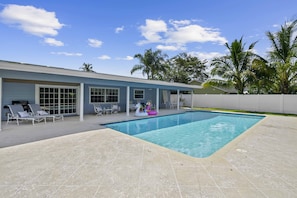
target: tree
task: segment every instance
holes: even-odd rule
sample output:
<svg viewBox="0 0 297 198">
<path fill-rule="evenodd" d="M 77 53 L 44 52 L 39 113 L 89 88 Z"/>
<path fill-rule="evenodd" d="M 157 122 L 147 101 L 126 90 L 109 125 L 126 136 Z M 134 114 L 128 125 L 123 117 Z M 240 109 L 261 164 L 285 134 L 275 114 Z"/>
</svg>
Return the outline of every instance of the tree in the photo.
<svg viewBox="0 0 297 198">
<path fill-rule="evenodd" d="M 206 65 L 207 61 L 203 61 L 199 60 L 199 58 L 192 56 L 186 53 L 180 53 L 180 54 L 176 56 L 171 59 L 170 69 L 168 73 L 167 80 L 177 82 L 189 84 L 188 83 L 193 80 L 204 81 L 209 77 L 206 71 Z"/>
<path fill-rule="evenodd" d="M 140 63 L 136 65 L 130 71 L 132 75 L 135 71 L 142 70 L 142 72 L 143 76 L 147 75 L 147 79 L 149 79 L 154 80 L 162 78 L 162 73 L 166 73 L 168 65 L 166 63 L 165 59 L 167 56 L 166 54 L 162 54 L 161 50 L 154 51 L 151 49 L 145 51 L 144 55 L 140 54 L 135 54 L 134 57 L 138 59 Z"/>
<path fill-rule="evenodd" d="M 82 70 L 86 72 L 94 72 L 93 69 L 92 64 L 87 63 L 83 63 L 83 66 L 79 68 Z"/>
<path fill-rule="evenodd" d="M 250 86 L 249 93 L 259 94 L 268 93 L 273 93 L 274 87 L 274 78 L 276 71 L 274 67 L 272 67 L 270 63 L 266 60 L 262 58 L 255 58 L 252 63 L 252 65 L 251 69 L 252 73 L 250 81 Z"/>
<path fill-rule="evenodd" d="M 275 78 L 276 92 L 284 94 L 293 93 L 296 91 L 297 77 L 297 36 L 294 37 L 294 32 L 297 26 L 297 20 L 292 21 L 294 22 L 287 23 L 283 26 L 281 26 L 281 30 L 275 33 L 269 32 L 269 30 L 266 34 L 271 42 L 272 46 L 271 47 L 272 50 L 269 52 L 269 56 L 271 63 L 276 71 Z"/>
<path fill-rule="evenodd" d="M 226 55 L 221 57 L 214 58 L 211 63 L 211 67 L 215 67 L 210 71 L 213 76 L 217 75 L 223 79 L 211 79 L 205 82 L 204 85 L 205 87 L 209 86 L 228 87 L 228 88 L 233 87 L 236 89 L 239 94 L 243 94 L 244 90 L 248 84 L 252 74 L 251 70 L 251 66 L 253 58 L 258 56 L 252 52 L 254 47 L 257 42 L 250 44 L 247 50 L 244 50 L 245 45 L 242 41 L 243 38 L 241 36 L 240 40 L 235 39 L 230 46 L 227 42 L 225 45 L 230 53 Z"/>
</svg>

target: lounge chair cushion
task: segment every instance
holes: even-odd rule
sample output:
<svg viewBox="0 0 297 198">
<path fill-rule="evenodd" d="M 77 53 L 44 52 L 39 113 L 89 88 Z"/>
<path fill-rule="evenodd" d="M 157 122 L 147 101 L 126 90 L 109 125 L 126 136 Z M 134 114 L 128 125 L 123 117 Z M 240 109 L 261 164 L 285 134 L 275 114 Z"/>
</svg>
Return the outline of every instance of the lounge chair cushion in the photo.
<svg viewBox="0 0 297 198">
<path fill-rule="evenodd" d="M 42 116 L 43 115 L 47 115 L 49 114 L 45 111 L 41 110 L 42 111 L 37 111 L 37 114 Z"/>
<path fill-rule="evenodd" d="M 30 117 L 29 113 L 26 111 L 22 111 L 24 112 L 18 112 L 18 114 L 21 118 Z"/>
</svg>

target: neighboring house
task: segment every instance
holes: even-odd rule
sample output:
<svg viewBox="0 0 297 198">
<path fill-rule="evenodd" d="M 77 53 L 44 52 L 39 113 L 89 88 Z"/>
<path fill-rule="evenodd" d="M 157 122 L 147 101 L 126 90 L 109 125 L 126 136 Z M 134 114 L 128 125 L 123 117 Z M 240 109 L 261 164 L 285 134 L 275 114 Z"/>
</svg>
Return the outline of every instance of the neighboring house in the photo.
<svg viewBox="0 0 297 198">
<path fill-rule="evenodd" d="M 16 101 L 23 102 L 36 103 L 48 109 L 52 113 L 57 113 L 67 115 L 80 115 L 80 120 L 83 121 L 83 115 L 94 113 L 93 104 L 100 104 L 104 107 L 113 104 L 118 104 L 122 110 L 129 116 L 129 105 L 133 103 L 151 101 L 156 107 L 158 111 L 161 108 L 166 108 L 170 102 L 170 91 L 192 91 L 200 88 L 200 86 L 160 81 L 106 74 L 66 69 L 54 67 L 20 63 L 0 60 L 0 102 L 1 106 L 0 110 L 1 120 L 6 120 L 6 116 L 7 110 L 4 105 L 11 104 Z"/>
</svg>

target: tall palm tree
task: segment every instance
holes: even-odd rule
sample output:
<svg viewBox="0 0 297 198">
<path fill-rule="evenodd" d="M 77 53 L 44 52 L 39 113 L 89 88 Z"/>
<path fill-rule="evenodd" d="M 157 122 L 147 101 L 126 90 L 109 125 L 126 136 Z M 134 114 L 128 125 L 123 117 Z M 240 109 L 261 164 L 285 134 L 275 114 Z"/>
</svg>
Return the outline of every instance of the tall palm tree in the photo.
<svg viewBox="0 0 297 198">
<path fill-rule="evenodd" d="M 206 87 L 211 85 L 221 87 L 232 87 L 236 89 L 239 94 L 243 94 L 244 90 L 248 83 L 252 74 L 251 70 L 250 70 L 252 62 L 253 57 L 258 56 L 252 52 L 254 47 L 257 42 L 251 43 L 246 51 L 244 48 L 245 44 L 242 41 L 243 38 L 241 36 L 240 40 L 234 40 L 230 45 L 227 43 L 225 44 L 230 54 L 220 57 L 212 59 L 211 66 L 215 67 L 211 70 L 211 74 L 214 76 L 216 75 L 224 79 L 211 79 L 205 82 L 204 85 Z"/>
<path fill-rule="evenodd" d="M 93 69 L 92 64 L 87 63 L 83 63 L 82 67 L 79 68 L 82 70 L 88 72 L 94 72 Z"/>
<path fill-rule="evenodd" d="M 250 93 L 258 94 L 269 93 L 273 93 L 275 88 L 274 87 L 274 79 L 276 71 L 274 67 L 272 67 L 270 63 L 266 60 L 262 58 L 255 58 L 252 63 L 252 73 L 250 81 Z"/>
<path fill-rule="evenodd" d="M 296 87 L 297 81 L 297 35 L 294 36 L 295 31 L 297 26 L 297 20 L 292 21 L 294 22 L 287 23 L 283 26 L 281 26 L 281 30 L 275 33 L 269 32 L 269 30 L 266 34 L 271 42 L 272 46 L 272 50 L 269 53 L 271 64 L 275 67 L 276 73 L 276 82 L 277 92 L 284 94 L 292 93 L 294 91 L 294 87 Z"/>
<path fill-rule="evenodd" d="M 135 53 L 134 58 L 140 59 L 139 60 L 140 63 L 134 66 L 131 70 L 131 74 L 133 74 L 135 71 L 142 70 L 142 72 L 143 76 L 147 75 L 147 79 L 155 80 L 160 78 L 159 72 L 164 73 L 167 71 L 167 65 L 165 59 L 167 56 L 166 54 L 162 54 L 161 50 L 154 51 L 151 49 L 149 49 L 145 51 L 144 55 L 140 54 L 136 54 Z"/>
</svg>

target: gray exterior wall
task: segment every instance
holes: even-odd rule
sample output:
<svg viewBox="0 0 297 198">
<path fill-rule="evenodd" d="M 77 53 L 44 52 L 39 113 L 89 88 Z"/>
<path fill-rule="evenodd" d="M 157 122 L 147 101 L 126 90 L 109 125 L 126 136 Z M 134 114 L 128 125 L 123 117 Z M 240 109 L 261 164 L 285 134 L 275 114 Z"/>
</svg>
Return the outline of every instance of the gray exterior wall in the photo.
<svg viewBox="0 0 297 198">
<path fill-rule="evenodd" d="M 3 93 L 2 103 L 2 107 L 8 104 L 10 104 L 15 100 L 24 100 L 30 103 L 37 103 L 39 102 L 34 100 L 36 95 L 35 90 L 35 86 L 39 82 L 34 83 L 30 82 L 26 83 L 22 82 L 3 82 Z M 89 98 L 90 97 L 89 92 L 90 87 L 96 87 L 115 88 L 119 88 L 120 92 L 120 99 L 119 104 L 122 112 L 126 110 L 126 86 L 108 86 L 103 83 L 101 84 L 85 84 L 84 89 L 84 114 L 94 114 L 93 104 L 90 103 Z M 134 89 L 143 89 L 145 93 L 145 99 L 139 101 L 145 103 L 151 100 L 152 104 L 156 104 L 156 89 L 149 88 L 135 87 L 130 87 L 130 101 L 135 104 L 138 102 L 133 97 L 134 93 Z M 1 119 L 6 121 L 6 114 L 10 110 L 3 108 Z M 102 104 L 103 107 L 110 107 L 111 104 Z M 160 92 L 159 97 L 160 97 L 159 101 L 162 101 L 162 95 Z M 162 108 L 161 104 L 159 108 Z"/>
<path fill-rule="evenodd" d="M 139 102 L 145 102 L 150 101 L 155 105 L 156 103 L 156 89 L 159 88 L 159 103 L 160 101 L 159 107 L 162 108 L 166 107 L 166 105 L 162 104 L 163 98 L 162 90 L 175 90 L 177 89 L 174 84 L 170 85 L 166 85 L 150 84 L 139 81 L 135 82 L 134 83 L 132 78 L 131 81 L 124 81 L 108 79 L 92 78 L 85 77 L 83 71 L 81 76 L 73 76 L 65 74 L 63 75 L 58 72 L 54 74 L 44 73 L 40 73 L 28 72 L 16 70 L 2 69 L 0 67 L 0 76 L 2 79 L 2 102 L 1 106 L 2 110 L 1 116 L 1 120 L 6 120 L 6 114 L 9 110 L 4 108 L 4 105 L 11 104 L 13 100 L 25 100 L 31 103 L 37 103 L 39 102 L 34 100 L 36 96 L 35 89 L 36 84 L 40 84 L 58 86 L 74 86 L 78 87 L 82 83 L 84 83 L 84 110 L 83 114 L 93 114 L 94 112 L 93 105 L 89 101 L 89 87 L 104 87 L 119 88 L 120 92 L 120 98 L 119 103 L 122 112 L 126 111 L 126 89 L 128 85 L 130 88 L 130 101 L 135 104 L 138 101 L 133 98 L 134 94 L 134 89 L 144 89 L 145 93 L 145 98 Z M 191 88 L 182 87 L 183 90 L 191 90 Z M 104 104 L 101 106 L 107 105 L 111 106 L 109 104 Z M 63 71 L 64 72 L 68 70 Z"/>
<path fill-rule="evenodd" d="M 4 97 L 2 99 L 2 107 L 3 107 L 8 104 L 10 104 L 15 100 L 25 100 L 29 102 L 30 103 L 34 103 L 35 101 L 35 85 L 33 84 L 16 83 L 12 82 L 3 82 L 3 93 L 5 93 Z M 10 111 L 6 108 L 3 108 L 2 115 L 1 115 L 2 120 L 6 120 L 6 113 Z"/>
</svg>

